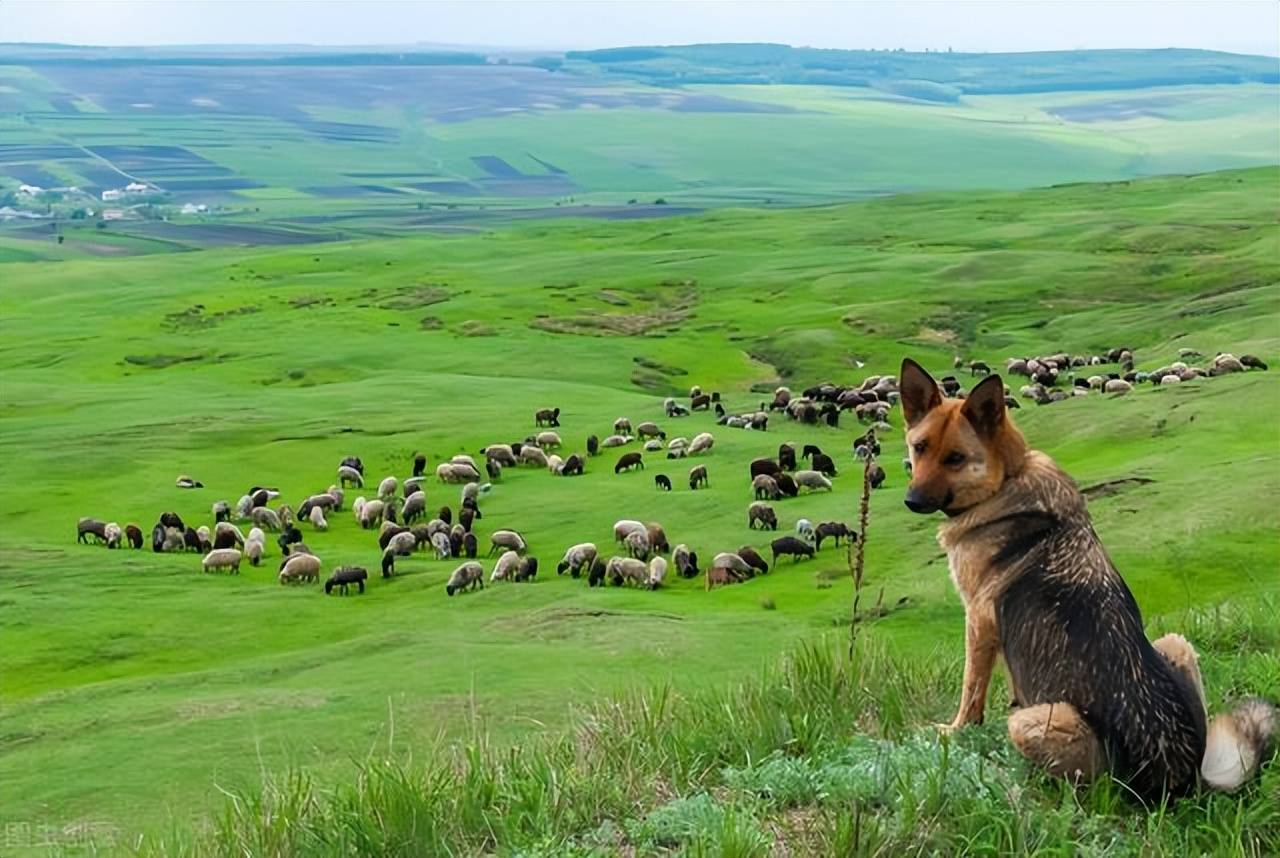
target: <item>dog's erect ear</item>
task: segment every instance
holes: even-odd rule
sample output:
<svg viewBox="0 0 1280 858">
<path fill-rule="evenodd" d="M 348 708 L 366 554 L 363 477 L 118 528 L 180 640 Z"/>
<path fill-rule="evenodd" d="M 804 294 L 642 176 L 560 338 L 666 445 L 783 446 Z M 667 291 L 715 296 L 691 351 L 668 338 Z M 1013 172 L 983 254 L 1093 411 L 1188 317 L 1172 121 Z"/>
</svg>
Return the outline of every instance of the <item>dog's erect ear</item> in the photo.
<svg viewBox="0 0 1280 858">
<path fill-rule="evenodd" d="M 903 358 L 899 378 L 900 391 L 904 414 L 909 427 L 917 423 L 942 402 L 941 393 L 935 381 L 924 368 L 910 358 Z"/>
<path fill-rule="evenodd" d="M 971 390 L 962 408 L 962 413 L 979 434 L 985 437 L 992 437 L 1004 422 L 1006 409 L 1003 383 L 999 375 L 990 375 Z"/>
</svg>

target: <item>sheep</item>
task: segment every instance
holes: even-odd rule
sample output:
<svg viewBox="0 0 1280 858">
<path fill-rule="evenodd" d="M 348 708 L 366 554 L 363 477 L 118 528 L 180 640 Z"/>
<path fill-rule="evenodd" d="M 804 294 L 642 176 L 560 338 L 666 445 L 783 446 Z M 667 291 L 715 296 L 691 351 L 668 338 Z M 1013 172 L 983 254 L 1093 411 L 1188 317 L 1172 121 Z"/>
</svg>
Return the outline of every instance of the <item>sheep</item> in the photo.
<svg viewBox="0 0 1280 858">
<path fill-rule="evenodd" d="M 829 455 L 819 453 L 813 456 L 811 462 L 811 469 L 819 472 L 830 478 L 837 476 L 837 471 L 833 461 Z"/>
<path fill-rule="evenodd" d="M 437 532 L 431 538 L 431 543 L 435 553 L 436 559 L 440 560 L 447 559 L 453 554 L 451 537 L 447 534 L 442 532 Z"/>
<path fill-rule="evenodd" d="M 363 496 L 359 496 L 353 501 L 352 512 L 358 524 L 361 522 L 363 510 L 367 502 Z"/>
<path fill-rule="evenodd" d="M 103 532 L 108 549 L 114 549 L 120 546 L 123 538 L 123 531 L 117 523 L 111 522 L 104 525 Z"/>
<path fill-rule="evenodd" d="M 488 556 L 492 556 L 500 549 L 507 549 L 522 555 L 527 549 L 526 542 L 519 533 L 509 530 L 499 530 L 491 534 L 491 548 Z"/>
<path fill-rule="evenodd" d="M 520 558 L 512 577 L 515 582 L 526 582 L 535 578 L 538 570 L 538 561 L 536 557 L 527 556 Z"/>
<path fill-rule="evenodd" d="M 690 411 L 707 410 L 711 407 L 712 402 L 710 396 L 705 394 L 700 394 L 691 398 L 690 407 Z"/>
<path fill-rule="evenodd" d="M 313 506 L 310 511 L 309 519 L 313 527 L 319 531 L 327 531 L 328 525 L 323 513 L 322 507 L 317 506 Z"/>
<path fill-rule="evenodd" d="M 646 527 L 643 523 L 635 520 L 618 520 L 613 527 L 614 540 L 619 543 L 623 543 L 629 534 L 636 531 L 645 531 Z"/>
<path fill-rule="evenodd" d="M 752 482 L 752 486 L 756 500 L 764 499 L 769 500 L 778 500 L 783 496 L 777 481 L 774 477 L 762 474 L 755 477 Z"/>
<path fill-rule="evenodd" d="M 264 544 L 253 540 L 246 542 L 244 553 L 250 564 L 255 567 L 259 566 L 264 552 Z"/>
<path fill-rule="evenodd" d="M 666 446 L 669 451 L 686 448 L 689 442 L 688 439 L 682 436 L 679 436 L 668 441 Z"/>
<path fill-rule="evenodd" d="M 279 573 L 278 578 L 281 584 L 317 581 L 321 565 L 320 559 L 308 553 L 296 553 L 289 556 L 284 563 Z"/>
<path fill-rule="evenodd" d="M 175 483 L 176 487 L 182 489 L 189 489 L 204 488 L 203 483 L 187 475 L 181 475 L 176 478 Z"/>
<path fill-rule="evenodd" d="M 170 552 L 181 551 L 184 547 L 184 532 L 174 527 L 168 527 L 158 524 L 152 535 L 153 545 L 153 550 L 157 552 Z M 157 542 L 157 530 L 159 532 Z"/>
<path fill-rule="evenodd" d="M 821 473 L 815 470 L 800 470 L 795 473 L 794 478 L 798 486 L 814 491 L 824 489 L 828 491 L 832 491 L 832 484 L 830 480 Z"/>
<path fill-rule="evenodd" d="M 640 452 L 632 451 L 621 456 L 615 466 L 615 475 L 635 468 L 644 469 L 643 457 Z"/>
<path fill-rule="evenodd" d="M 253 541 L 261 542 L 265 544 L 266 538 L 264 530 L 256 526 L 251 528 L 246 538 L 246 543 Z M 196 531 L 201 534 L 202 538 L 208 536 L 208 530 L 205 526 Z"/>
<path fill-rule="evenodd" d="M 748 566 L 752 568 L 753 573 L 767 574 L 769 570 L 769 565 L 758 552 L 752 546 L 743 546 L 738 549 L 737 554 Z"/>
<path fill-rule="evenodd" d="M 815 541 L 814 525 L 806 518 L 799 518 L 796 523 L 795 528 L 796 535 L 811 544 Z"/>
<path fill-rule="evenodd" d="M 793 555 L 793 560 L 798 561 L 800 557 L 811 558 L 815 555 L 815 548 L 808 543 L 794 536 L 785 536 L 772 540 L 771 545 L 773 557 L 773 563 L 776 567 L 778 555 Z"/>
<path fill-rule="evenodd" d="M 576 475 L 581 476 L 584 472 L 584 468 L 585 462 L 583 457 L 575 453 L 571 455 L 566 459 L 560 472 L 561 476 L 572 476 Z"/>
<path fill-rule="evenodd" d="M 494 566 L 490 576 L 490 582 L 503 580 L 507 580 L 514 575 L 518 566 L 520 559 L 520 555 L 513 550 L 508 550 L 501 554 Z"/>
<path fill-rule="evenodd" d="M 651 548 L 647 533 L 645 530 L 639 530 L 629 533 L 624 541 L 624 544 L 630 556 L 643 560 L 647 560 L 651 553 Z"/>
<path fill-rule="evenodd" d="M 97 542 L 105 542 L 106 537 L 105 532 L 105 523 L 99 520 L 87 517 L 81 517 L 77 523 L 77 543 L 87 543 L 87 536 L 93 536 Z"/>
<path fill-rule="evenodd" d="M 487 459 L 485 465 L 486 474 L 490 480 L 496 480 L 500 479 L 502 471 L 502 465 L 498 462 L 492 459 Z"/>
<path fill-rule="evenodd" d="M 459 523 L 465 532 L 471 532 L 475 520 L 482 517 L 478 509 L 470 507 L 463 507 L 459 513 Z"/>
<path fill-rule="evenodd" d="M 268 507 L 255 507 L 251 512 L 250 518 L 255 526 L 274 532 L 278 532 L 281 527 L 280 519 L 277 513 Z"/>
<path fill-rule="evenodd" d="M 689 455 L 696 455 L 700 453 L 705 453 L 710 451 L 714 443 L 714 436 L 708 432 L 704 432 L 695 436 L 691 441 L 687 449 Z"/>
<path fill-rule="evenodd" d="M 754 576 L 754 570 L 735 552 L 721 552 L 715 556 L 712 562 L 712 569 L 726 569 L 746 578 Z"/>
<path fill-rule="evenodd" d="M 252 497 L 248 494 L 241 496 L 234 507 L 233 516 L 235 520 L 244 520 L 248 518 L 253 507 Z"/>
<path fill-rule="evenodd" d="M 230 520 L 231 510 L 229 503 L 225 500 L 219 500 L 214 503 L 211 508 L 211 514 L 214 516 L 215 522 Z"/>
<path fill-rule="evenodd" d="M 664 409 L 665 413 L 668 418 L 678 418 L 687 416 L 691 413 L 689 408 L 675 402 L 673 399 L 669 399 L 664 402 Z"/>
<path fill-rule="evenodd" d="M 784 472 L 779 474 L 774 478 L 782 495 L 788 497 L 796 497 L 799 491 L 799 487 L 792 475 Z"/>
<path fill-rule="evenodd" d="M 451 574 L 446 585 L 446 594 L 451 596 L 464 590 L 484 587 L 483 576 L 483 569 L 480 563 L 473 561 L 465 562 L 456 568 Z"/>
<path fill-rule="evenodd" d="M 1132 384 L 1122 379 L 1108 379 L 1102 388 L 1105 393 L 1118 394 L 1125 394 L 1131 392 L 1133 388 Z"/>
<path fill-rule="evenodd" d="M 378 499 L 372 499 L 363 504 L 358 515 L 358 520 L 362 529 L 369 529 L 383 520 L 385 514 L 386 506 L 382 500 Z"/>
<path fill-rule="evenodd" d="M 553 431 L 545 431 L 537 434 L 535 438 L 536 444 L 544 450 L 560 448 L 562 442 L 559 434 Z"/>
<path fill-rule="evenodd" d="M 872 463 L 868 469 L 867 475 L 868 481 L 872 489 L 877 489 L 884 484 L 886 478 L 886 474 L 883 468 L 877 463 Z"/>
<path fill-rule="evenodd" d="M 672 491 L 672 484 L 670 478 L 662 473 L 654 476 L 654 483 L 658 489 L 669 492 Z"/>
<path fill-rule="evenodd" d="M 707 488 L 709 484 L 708 470 L 706 465 L 698 465 L 691 469 L 689 473 L 689 483 L 691 491 L 700 488 Z"/>
<path fill-rule="evenodd" d="M 604 448 L 610 448 L 623 446 L 629 443 L 633 440 L 630 436 L 618 434 L 614 434 L 606 437 L 603 441 L 600 442 L 600 446 Z"/>
<path fill-rule="evenodd" d="M 1250 354 L 1242 354 L 1238 359 L 1240 363 L 1243 367 L 1264 371 L 1268 371 L 1268 365 L 1258 357 Z"/>
<path fill-rule="evenodd" d="M 459 465 L 451 463 L 441 463 L 436 470 L 438 481 L 446 483 L 465 483 L 479 478 L 479 472 L 475 468 L 464 465 Z"/>
<path fill-rule="evenodd" d="M 974 361 L 969 364 L 969 366 L 971 377 L 980 375 L 983 376 L 991 375 L 991 369 L 985 362 L 979 361 Z"/>
<path fill-rule="evenodd" d="M 677 571 L 682 577 L 689 578 L 695 577 L 699 572 L 697 565 L 697 554 L 690 551 L 686 545 L 680 543 L 672 550 L 672 561 Z"/>
<path fill-rule="evenodd" d="M 201 540 L 197 531 L 194 528 L 188 527 L 183 531 L 184 545 L 184 549 L 198 552 L 202 550 Z"/>
<path fill-rule="evenodd" d="M 649 563 L 648 570 L 647 585 L 649 589 L 654 590 L 658 589 L 664 581 L 668 565 L 666 559 L 660 556 L 654 556 Z"/>
<path fill-rule="evenodd" d="M 556 427 L 561 426 L 558 419 L 561 409 L 557 407 L 549 409 L 541 409 L 535 412 L 535 425 L 539 427 L 545 426 Z"/>
<path fill-rule="evenodd" d="M 709 590 L 717 586 L 723 586 L 742 582 L 747 577 L 736 571 L 725 567 L 713 567 L 707 570 L 706 581 L 706 588 Z"/>
<path fill-rule="evenodd" d="M 384 500 L 395 496 L 399 487 L 398 480 L 393 476 L 388 476 L 379 482 L 377 493 L 378 497 Z"/>
<path fill-rule="evenodd" d="M 841 522 L 821 522 L 814 530 L 814 539 L 816 549 L 820 550 L 823 541 L 829 537 L 834 538 L 835 543 L 838 547 L 842 538 L 850 542 L 857 542 L 858 534 L 847 525 Z"/>
<path fill-rule="evenodd" d="M 460 493 L 460 503 L 465 506 L 469 502 L 476 502 L 481 492 L 481 487 L 479 483 L 472 481 L 464 485 Z"/>
<path fill-rule="evenodd" d="M 684 447 L 678 447 L 674 448 L 668 448 L 667 459 L 672 460 L 683 459 L 687 454 L 687 449 Z"/>
<path fill-rule="evenodd" d="M 519 457 L 521 463 L 546 468 L 548 463 L 546 454 L 539 448 L 535 446 L 522 447 Z"/>
<path fill-rule="evenodd" d="M 568 548 L 557 567 L 557 574 L 561 575 L 568 571 L 572 578 L 578 578 L 583 569 L 589 568 L 598 555 L 597 547 L 592 543 L 581 543 Z"/>
<path fill-rule="evenodd" d="M 381 571 L 383 578 L 390 578 L 394 572 L 394 559 L 398 556 L 411 556 L 417 544 L 416 538 L 412 532 L 400 532 L 393 535 L 387 543 L 382 556 Z"/>
<path fill-rule="evenodd" d="M 635 430 L 637 435 L 642 438 L 656 438 L 665 441 L 666 437 L 666 433 L 655 423 L 651 421 L 646 421 L 638 425 Z"/>
<path fill-rule="evenodd" d="M 341 465 L 337 470 L 337 475 L 340 485 L 345 487 L 349 484 L 353 485 L 358 488 L 363 488 L 364 484 L 362 474 L 354 468 L 345 465 Z"/>
<path fill-rule="evenodd" d="M 341 566 L 334 570 L 326 581 L 324 587 L 326 595 L 332 594 L 335 589 L 339 589 L 342 595 L 348 595 L 350 585 L 357 584 L 359 594 L 363 594 L 365 590 L 365 582 L 368 576 L 366 568 L 353 566 Z"/>
<path fill-rule="evenodd" d="M 126 539 L 133 549 L 141 549 L 144 542 L 143 534 L 140 528 L 135 524 L 131 524 L 126 525 L 125 530 Z"/>
<path fill-rule="evenodd" d="M 587 452 L 589 456 L 594 456 L 598 454 L 600 444 L 597 436 L 593 434 L 587 437 L 586 444 Z"/>
<path fill-rule="evenodd" d="M 338 501 L 336 497 L 326 492 L 309 496 L 299 505 L 298 514 L 301 517 L 309 517 L 312 509 L 319 506 L 323 511 L 336 508 Z"/>
<path fill-rule="evenodd" d="M 244 544 L 244 538 L 241 532 L 235 525 L 228 522 L 220 522 L 215 525 L 213 547 L 216 549 L 234 547 L 243 549 Z"/>
<path fill-rule="evenodd" d="M 558 455 L 553 454 L 547 457 L 547 470 L 553 475 L 559 475 L 563 472 L 564 460 Z"/>
<path fill-rule="evenodd" d="M 363 475 L 364 471 L 363 463 L 359 457 L 350 455 L 343 458 L 340 463 L 340 467 L 348 467 Z"/>
<path fill-rule="evenodd" d="M 480 450 L 487 460 L 496 462 L 503 466 L 513 467 L 518 464 L 517 459 L 510 445 L 504 444 L 492 444 Z"/>
<path fill-rule="evenodd" d="M 416 521 L 424 515 L 427 500 L 425 492 L 418 491 L 408 497 L 405 501 L 402 509 L 400 519 L 406 524 L 411 524 Z"/>
<path fill-rule="evenodd" d="M 693 385 L 690 390 L 689 395 L 689 399 L 694 399 L 703 395 L 702 388 L 698 385 Z"/>
<path fill-rule="evenodd" d="M 632 432 L 632 425 L 629 419 L 624 417 L 620 417 L 614 421 L 613 430 L 616 435 L 630 435 Z"/>
<path fill-rule="evenodd" d="M 185 525 L 179 514 L 172 512 L 165 512 L 160 515 L 159 520 L 160 524 L 167 528 L 174 528 L 180 531 L 185 530 Z"/>
<path fill-rule="evenodd" d="M 288 555 L 290 551 L 289 545 L 297 544 L 302 542 L 302 536 L 300 531 L 295 527 L 291 525 L 287 525 L 277 539 L 277 543 L 281 549 L 283 554 Z"/>
<path fill-rule="evenodd" d="M 1212 375 L 1218 375 L 1241 372 L 1244 372 L 1246 368 L 1242 362 L 1233 355 L 1226 353 L 1217 355 L 1214 360 L 1213 365 L 1210 371 Z M 1185 365 L 1179 366 L 1176 362 L 1173 366 L 1174 371 L 1179 372 L 1185 369 Z"/>
<path fill-rule="evenodd" d="M 242 557 L 241 551 L 233 548 L 224 548 L 211 551 L 205 555 L 202 561 L 202 567 L 204 572 L 226 569 L 235 574 L 239 574 L 239 567 Z"/>
<path fill-rule="evenodd" d="M 325 493 L 334 499 L 334 504 L 332 508 L 335 511 L 342 511 L 342 507 L 345 499 L 345 491 L 341 487 L 334 485 L 330 485 Z M 406 488 L 406 498 L 409 493 Z"/>
<path fill-rule="evenodd" d="M 606 574 L 611 584 L 615 586 L 621 586 L 627 582 L 640 586 L 646 586 L 648 579 L 648 566 L 643 560 L 627 557 L 615 557 L 610 558 L 606 567 Z"/>
<path fill-rule="evenodd" d="M 749 529 L 754 529 L 758 522 L 762 530 L 766 528 L 776 531 L 778 523 L 776 513 L 769 505 L 759 501 L 755 501 L 748 506 L 748 521 Z"/>
<path fill-rule="evenodd" d="M 664 448 L 663 442 L 658 439 L 654 438 L 646 441 L 643 446 L 643 451 L 648 452 L 661 452 Z"/>
<path fill-rule="evenodd" d="M 751 480 L 760 475 L 766 475 L 772 477 L 783 471 L 777 462 L 768 458 L 758 458 L 751 461 L 749 468 Z"/>
<path fill-rule="evenodd" d="M 477 539 L 474 533 L 469 531 L 464 534 L 462 545 L 462 552 L 466 557 L 474 559 L 477 555 L 478 551 L 478 544 Z"/>
<path fill-rule="evenodd" d="M 457 466 L 464 466 L 469 468 L 478 474 L 478 468 L 475 461 L 470 455 L 464 454 L 456 454 L 450 458 L 450 464 Z"/>
</svg>

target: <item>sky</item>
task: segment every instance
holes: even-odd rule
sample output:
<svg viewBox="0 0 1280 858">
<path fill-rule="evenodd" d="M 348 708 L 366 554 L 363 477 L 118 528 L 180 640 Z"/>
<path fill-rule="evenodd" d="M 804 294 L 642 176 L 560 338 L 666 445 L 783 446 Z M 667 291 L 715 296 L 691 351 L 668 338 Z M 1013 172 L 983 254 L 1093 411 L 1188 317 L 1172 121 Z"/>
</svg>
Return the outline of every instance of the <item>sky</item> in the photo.
<svg viewBox="0 0 1280 858">
<path fill-rule="evenodd" d="M 848 0 L 844 2 L 709 0 L 520 0 L 453 2 L 355 0 L 0 0 L 0 42 L 54 42 L 96 45 L 257 44 L 388 45 L 421 43 L 487 47 L 564 49 L 646 44 L 765 41 L 817 47 L 936 49 L 988 51 L 1183 47 L 1280 56 L 1280 1 L 1268 0 L 991 0 L 984 2 L 921 0 Z"/>
</svg>

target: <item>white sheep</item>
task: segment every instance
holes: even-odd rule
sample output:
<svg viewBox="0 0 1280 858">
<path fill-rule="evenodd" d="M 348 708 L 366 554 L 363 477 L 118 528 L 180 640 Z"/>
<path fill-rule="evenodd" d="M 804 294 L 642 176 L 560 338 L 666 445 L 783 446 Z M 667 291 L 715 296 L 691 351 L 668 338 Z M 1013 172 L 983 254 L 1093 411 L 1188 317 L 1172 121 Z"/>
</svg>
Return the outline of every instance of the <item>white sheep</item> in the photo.
<svg viewBox="0 0 1280 858">
<path fill-rule="evenodd" d="M 520 561 L 520 556 L 515 550 L 508 550 L 501 555 L 496 562 L 490 577 L 491 582 L 493 581 L 508 580 L 514 573 Z"/>
<path fill-rule="evenodd" d="M 607 437 L 600 442 L 601 448 L 610 448 L 623 446 L 629 443 L 633 440 L 629 435 L 614 434 Z"/>
<path fill-rule="evenodd" d="M 480 563 L 476 561 L 469 561 L 462 564 L 451 573 L 446 586 L 447 595 L 451 596 L 460 591 L 478 586 L 483 590 L 483 569 Z"/>
<path fill-rule="evenodd" d="M 714 436 L 708 432 L 704 432 L 695 436 L 691 441 L 687 449 L 688 455 L 694 455 L 710 451 L 714 443 Z"/>
<path fill-rule="evenodd" d="M 359 496 L 353 501 L 352 510 L 353 514 L 357 523 L 361 523 L 363 510 L 366 504 L 366 500 L 363 496 Z"/>
<path fill-rule="evenodd" d="M 197 538 L 201 545 L 211 544 L 211 532 L 208 526 L 202 525 L 197 528 Z"/>
<path fill-rule="evenodd" d="M 335 503 L 333 509 L 336 511 L 341 511 L 345 496 L 345 492 L 341 487 L 331 484 L 325 492 L 335 499 Z"/>
<path fill-rule="evenodd" d="M 643 560 L 649 558 L 651 551 L 650 542 L 646 530 L 634 530 L 628 534 L 624 542 L 628 552 L 633 557 Z"/>
<path fill-rule="evenodd" d="M 540 467 L 547 467 L 547 456 L 541 449 L 535 446 L 525 446 L 521 448 L 519 459 L 524 464 L 531 464 Z"/>
<path fill-rule="evenodd" d="M 613 424 L 614 434 L 624 435 L 632 433 L 632 426 L 630 420 L 624 417 L 617 418 Z"/>
<path fill-rule="evenodd" d="M 443 532 L 437 532 L 431 538 L 431 543 L 436 555 L 436 559 L 447 559 L 452 556 L 451 540 L 448 534 Z"/>
<path fill-rule="evenodd" d="M 281 528 L 281 524 L 278 514 L 267 506 L 254 508 L 250 514 L 250 518 L 257 527 L 264 528 L 273 531 L 279 531 Z"/>
<path fill-rule="evenodd" d="M 109 549 L 113 549 L 119 547 L 123 538 L 123 530 L 117 522 L 109 522 L 104 527 L 104 533 L 106 544 Z"/>
<path fill-rule="evenodd" d="M 203 571 L 208 572 L 223 569 L 228 569 L 233 573 L 238 574 L 242 555 L 241 551 L 233 548 L 225 548 L 211 551 L 204 556 L 202 563 Z"/>
<path fill-rule="evenodd" d="M 278 576 L 280 583 L 284 584 L 318 580 L 321 563 L 319 558 L 310 554 L 295 553 L 288 557 Z"/>
<path fill-rule="evenodd" d="M 507 444 L 492 444 L 482 449 L 482 453 L 489 460 L 495 461 L 504 466 L 513 466 L 517 465 L 517 460 L 511 446 Z"/>
<path fill-rule="evenodd" d="M 716 555 L 712 563 L 712 568 L 729 569 L 740 574 L 750 577 L 754 575 L 754 569 L 741 558 L 738 554 L 731 552 L 722 552 Z"/>
<path fill-rule="evenodd" d="M 636 531 L 646 531 L 645 525 L 642 522 L 634 520 L 620 520 L 614 523 L 613 532 L 615 541 L 619 543 L 624 542 L 629 534 Z"/>
<path fill-rule="evenodd" d="M 310 511 L 309 519 L 313 527 L 319 531 L 327 531 L 328 525 L 322 509 L 318 506 L 313 506 Z"/>
<path fill-rule="evenodd" d="M 797 520 L 795 528 L 797 535 L 806 541 L 812 544 L 815 540 L 814 526 L 807 518 L 801 518 Z"/>
<path fill-rule="evenodd" d="M 337 470 L 337 476 L 339 480 L 339 484 L 345 487 L 349 482 L 358 488 L 364 488 L 363 475 L 356 469 L 342 464 Z"/>
<path fill-rule="evenodd" d="M 805 488 L 814 491 L 819 489 L 832 490 L 832 483 L 827 477 L 818 471 L 812 470 L 801 470 L 795 472 L 793 476 L 797 486 Z"/>
<path fill-rule="evenodd" d="M 265 550 L 265 544 L 261 541 L 255 540 L 251 538 L 246 543 L 244 553 L 245 557 L 249 560 L 250 564 L 255 567 L 259 566 Z"/>
<path fill-rule="evenodd" d="M 565 553 L 557 569 L 558 574 L 562 574 L 567 570 L 574 578 L 579 577 L 582 570 L 588 569 L 595 560 L 598 554 L 596 546 L 592 543 L 580 543 L 569 548 Z"/>
<path fill-rule="evenodd" d="M 522 555 L 527 547 L 523 538 L 519 533 L 509 530 L 497 530 L 491 536 L 491 549 L 489 553 L 490 557 L 500 549 L 507 549 Z"/>
<path fill-rule="evenodd" d="M 647 583 L 650 589 L 658 589 L 662 584 L 666 574 L 668 566 L 666 559 L 660 555 L 652 558 L 649 563 Z"/>
<path fill-rule="evenodd" d="M 250 530 L 246 538 L 246 543 L 254 541 L 265 543 L 266 540 L 265 533 L 260 527 L 253 527 Z"/>
<path fill-rule="evenodd" d="M 1124 394 L 1132 391 L 1133 387 L 1130 383 L 1122 379 L 1110 379 L 1105 382 L 1103 389 L 1106 393 Z"/>
<path fill-rule="evenodd" d="M 643 449 L 647 452 L 658 452 L 663 450 L 664 448 L 663 442 L 657 438 L 652 438 L 645 442 Z"/>
<path fill-rule="evenodd" d="M 677 449 L 683 449 L 687 447 L 689 442 L 687 438 L 681 436 L 671 439 L 667 443 L 667 448 L 669 451 Z"/>
<path fill-rule="evenodd" d="M 480 472 L 474 459 L 470 455 L 464 454 L 458 454 L 451 457 L 450 464 L 469 467 L 472 471 Z"/>
<path fill-rule="evenodd" d="M 561 456 L 554 454 L 547 457 L 547 467 L 549 472 L 554 475 L 561 475 L 564 467 L 564 461 Z"/>
<path fill-rule="evenodd" d="M 535 441 L 543 450 L 560 448 L 562 442 L 559 434 L 553 431 L 543 431 L 536 434 Z"/>
<path fill-rule="evenodd" d="M 425 512 L 427 499 L 425 492 L 418 491 L 408 496 L 401 511 L 401 519 L 407 523 L 411 523 L 419 517 Z"/>
<path fill-rule="evenodd" d="M 378 490 L 378 498 L 385 500 L 395 496 L 399 487 L 398 480 L 393 476 L 388 476 L 379 483 Z"/>
<path fill-rule="evenodd" d="M 362 528 L 367 529 L 382 521 L 385 513 L 385 503 L 379 499 L 372 499 L 364 503 L 361 508 L 358 520 Z"/>
<path fill-rule="evenodd" d="M 630 582 L 638 586 L 646 586 L 649 576 L 647 564 L 642 560 L 626 557 L 615 557 L 610 558 L 606 566 L 606 576 L 616 584 Z"/>
<path fill-rule="evenodd" d="M 466 484 L 461 491 L 460 499 L 460 503 L 465 506 L 469 502 L 474 502 L 478 500 L 481 488 L 479 483 L 473 481 Z"/>
<path fill-rule="evenodd" d="M 237 502 L 234 511 L 234 515 L 237 520 L 244 520 L 248 518 L 253 507 L 253 501 L 251 496 L 246 494 L 242 496 Z"/>
</svg>

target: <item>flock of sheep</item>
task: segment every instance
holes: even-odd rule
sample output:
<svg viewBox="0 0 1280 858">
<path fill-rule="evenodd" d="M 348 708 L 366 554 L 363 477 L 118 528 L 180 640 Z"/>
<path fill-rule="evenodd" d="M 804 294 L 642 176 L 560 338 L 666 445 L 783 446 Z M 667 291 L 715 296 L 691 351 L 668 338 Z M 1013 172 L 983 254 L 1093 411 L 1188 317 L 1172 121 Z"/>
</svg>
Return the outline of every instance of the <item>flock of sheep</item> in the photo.
<svg viewBox="0 0 1280 858">
<path fill-rule="evenodd" d="M 463 558 L 446 583 L 447 595 L 485 586 L 475 525 L 481 519 L 480 500 L 500 481 L 503 469 L 524 466 L 566 477 L 584 475 L 588 461 L 603 450 L 639 444 L 641 448 L 623 452 L 614 465 L 615 475 L 645 467 L 645 453 L 667 462 L 711 454 L 716 440 L 711 432 L 670 438 L 657 423 L 618 419 L 607 437 L 587 436 L 584 452 L 561 456 L 560 408 L 535 413 L 536 432 L 519 442 L 490 444 L 482 449 L 483 467 L 470 455 L 458 454 L 434 468 L 436 481 L 462 485 L 456 519 L 450 506 L 427 511 L 427 457 L 415 454 L 410 478 L 384 477 L 370 497 L 356 496 L 349 509 L 360 528 L 376 532 L 382 577 L 394 576 L 396 560 L 429 550 L 437 560 Z M 257 568 L 267 554 L 269 532 L 282 554 L 277 577 L 282 585 L 319 581 L 322 562 L 303 539 L 302 525 L 317 535 L 329 530 L 332 515 L 344 511 L 347 489 L 365 490 L 365 468 L 359 457 L 349 456 L 338 464 L 335 483 L 295 505 L 269 506 L 281 496 L 275 487 L 253 486 L 234 504 L 218 500 L 210 508 L 213 524 L 191 527 L 174 512 L 164 512 L 149 533 L 154 552 L 200 552 L 203 570 L 238 573 L 243 560 Z M 855 542 L 859 534 L 841 521 L 812 522 L 800 517 L 793 533 L 773 538 L 768 561 L 752 546 L 716 553 L 703 574 L 697 554 L 683 543 L 672 546 L 660 524 L 621 519 L 612 528 L 617 554 L 605 558 L 593 542 L 576 543 L 564 552 L 556 573 L 587 578 L 588 584 L 660 588 L 670 568 L 685 579 L 704 574 L 707 587 L 741 582 L 765 572 L 782 557 L 812 558 L 826 540 Z M 881 487 L 887 476 L 874 459 L 881 452 L 876 432 L 892 428 L 885 422 L 898 400 L 897 379 L 891 376 L 871 376 L 855 387 L 823 383 L 795 395 L 784 386 L 757 410 L 734 414 L 725 411 L 718 394 L 692 388 L 687 406 L 669 397 L 662 407 L 671 420 L 714 408 L 719 426 L 765 431 L 774 412 L 801 423 L 837 426 L 841 414 L 851 410 L 868 429 L 853 440 L 853 456 L 864 463 L 872 489 Z M 1088 358 L 1063 354 L 1009 359 L 1005 371 L 1031 379 L 1019 394 L 1044 404 L 1095 390 L 1121 395 L 1143 380 L 1165 386 L 1198 377 L 1267 368 L 1256 357 L 1218 354 L 1207 371 L 1184 363 L 1197 355 L 1184 349 L 1179 361 L 1152 372 L 1134 372 L 1132 350 L 1118 348 Z M 832 491 L 836 461 L 816 446 L 783 443 L 774 457 L 754 459 L 748 468 L 753 499 L 747 508 L 747 528 L 776 532 L 780 523 L 772 503 L 807 492 Z M 496 558 L 488 580 L 519 582 L 534 580 L 540 567 L 518 530 L 502 528 L 490 532 L 487 556 Z M 77 525 L 77 541 L 141 549 L 147 538 L 139 526 L 82 518 Z M 364 592 L 369 573 L 361 566 L 338 566 L 325 580 L 325 593 Z M 691 467 L 686 478 L 691 491 L 706 488 L 711 478 L 706 463 Z M 949 374 L 939 381 L 946 396 L 964 396 L 958 377 Z M 989 375 L 989 365 L 977 360 L 967 364 L 970 377 Z M 653 481 L 659 491 L 672 491 L 671 477 L 656 473 Z M 185 475 L 177 479 L 178 488 L 201 488 L 201 482 Z M 1120 373 L 1095 370 L 1107 364 L 1120 364 Z M 1019 405 L 1006 387 L 1008 407 Z M 967 366 L 956 356 L 955 368 Z"/>
</svg>

